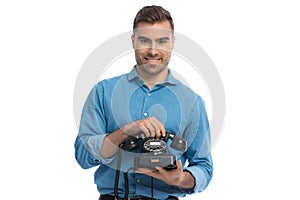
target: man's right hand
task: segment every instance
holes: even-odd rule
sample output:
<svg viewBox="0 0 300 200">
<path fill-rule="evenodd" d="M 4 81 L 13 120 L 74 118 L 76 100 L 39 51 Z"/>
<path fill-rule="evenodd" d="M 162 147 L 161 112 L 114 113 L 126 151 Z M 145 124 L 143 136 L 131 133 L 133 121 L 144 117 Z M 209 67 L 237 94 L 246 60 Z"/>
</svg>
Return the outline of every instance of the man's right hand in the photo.
<svg viewBox="0 0 300 200">
<path fill-rule="evenodd" d="M 99 154 L 104 158 L 109 158 L 113 156 L 118 151 L 119 147 L 119 146 L 124 140 L 130 136 L 134 136 L 140 134 L 144 134 L 144 136 L 148 138 L 152 138 L 157 137 L 155 138 L 165 137 L 166 133 L 164 126 L 157 118 L 153 117 L 148 118 L 131 122 L 118 129 L 111 133 L 106 136 L 104 140 L 101 148 Z"/>
<path fill-rule="evenodd" d="M 121 130 L 125 132 L 126 134 L 131 135 L 144 134 L 144 136 L 148 138 L 152 138 L 157 137 L 155 138 L 165 137 L 166 133 L 163 123 L 158 120 L 158 119 L 154 117 L 150 117 L 145 119 L 135 121 L 127 124 L 122 127 L 121 126 Z"/>
</svg>

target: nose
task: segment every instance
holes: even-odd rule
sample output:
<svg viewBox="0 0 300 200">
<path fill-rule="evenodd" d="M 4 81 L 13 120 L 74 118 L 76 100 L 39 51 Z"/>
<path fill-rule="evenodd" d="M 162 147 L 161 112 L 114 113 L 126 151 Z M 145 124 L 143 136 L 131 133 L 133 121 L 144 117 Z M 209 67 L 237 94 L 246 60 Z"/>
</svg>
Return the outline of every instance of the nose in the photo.
<svg viewBox="0 0 300 200">
<path fill-rule="evenodd" d="M 155 48 L 155 45 L 151 45 L 151 47 L 149 47 L 147 53 L 152 56 L 156 56 L 158 54 L 158 50 L 156 46 Z"/>
</svg>

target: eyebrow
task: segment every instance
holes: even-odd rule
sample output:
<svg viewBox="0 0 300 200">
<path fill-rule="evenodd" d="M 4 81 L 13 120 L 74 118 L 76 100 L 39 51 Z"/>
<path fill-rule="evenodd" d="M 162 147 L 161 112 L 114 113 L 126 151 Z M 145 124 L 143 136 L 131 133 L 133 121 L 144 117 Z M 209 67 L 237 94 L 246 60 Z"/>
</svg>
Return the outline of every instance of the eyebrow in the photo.
<svg viewBox="0 0 300 200">
<path fill-rule="evenodd" d="M 155 39 L 156 40 L 168 40 L 171 38 L 167 37 L 164 37 Z M 140 36 L 136 39 L 144 39 L 151 40 L 151 39 L 144 36 Z"/>
<path fill-rule="evenodd" d="M 149 40 L 151 39 L 143 36 L 140 36 L 136 39 L 145 39 Z"/>
<path fill-rule="evenodd" d="M 164 37 L 156 39 L 157 40 L 169 40 L 171 38 L 167 37 Z"/>
</svg>

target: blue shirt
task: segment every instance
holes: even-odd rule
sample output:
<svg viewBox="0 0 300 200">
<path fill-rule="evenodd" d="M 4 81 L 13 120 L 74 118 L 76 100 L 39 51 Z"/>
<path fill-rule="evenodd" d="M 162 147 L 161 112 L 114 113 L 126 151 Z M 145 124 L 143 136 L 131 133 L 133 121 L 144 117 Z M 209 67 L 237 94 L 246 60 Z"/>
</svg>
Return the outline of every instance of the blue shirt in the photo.
<svg viewBox="0 0 300 200">
<path fill-rule="evenodd" d="M 165 199 L 170 195 L 181 197 L 191 193 L 203 191 L 208 185 L 212 177 L 213 168 L 210 150 L 210 138 L 209 125 L 205 108 L 202 98 L 178 80 L 173 77 L 170 71 L 166 80 L 162 83 L 155 85 L 151 92 L 137 73 L 134 67 L 130 73 L 104 80 L 97 83 L 88 96 L 82 111 L 79 133 L 75 142 L 75 156 L 80 166 L 85 169 L 97 166 L 99 166 L 94 175 L 94 181 L 101 195 L 107 194 L 114 195 L 114 190 L 115 172 L 117 160 L 117 155 L 109 159 L 102 158 L 99 153 L 105 136 L 126 124 L 133 121 L 149 117 L 155 117 L 163 123 L 167 132 L 173 133 L 187 140 L 188 147 L 186 152 L 181 152 L 171 148 L 168 141 L 168 148 L 171 154 L 175 155 L 177 159 L 181 159 L 184 169 L 192 174 L 195 179 L 195 187 L 191 189 L 184 189 L 168 185 L 161 181 L 156 179 L 153 180 L 153 194 L 155 199 Z M 143 174 L 135 173 L 130 170 L 128 174 L 129 190 L 129 196 L 146 196 L 151 197 L 152 193 L 151 184 L 151 177 Z M 119 192 L 120 196 L 124 196 L 124 182 L 122 174 L 133 166 L 134 158 L 138 153 L 132 152 L 124 151 L 122 158 L 121 173 L 119 184 Z"/>
</svg>

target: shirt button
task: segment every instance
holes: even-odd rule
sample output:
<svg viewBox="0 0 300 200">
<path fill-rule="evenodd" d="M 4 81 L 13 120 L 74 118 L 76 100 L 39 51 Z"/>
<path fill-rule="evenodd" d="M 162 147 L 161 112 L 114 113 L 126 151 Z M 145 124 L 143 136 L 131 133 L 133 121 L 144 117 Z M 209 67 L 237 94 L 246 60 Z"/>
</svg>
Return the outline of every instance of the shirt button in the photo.
<svg viewBox="0 0 300 200">
<path fill-rule="evenodd" d="M 152 93 L 147 93 L 147 97 L 148 95 L 150 98 L 151 94 Z"/>
<path fill-rule="evenodd" d="M 146 117 L 149 115 L 147 114 L 149 113 L 145 112 L 142 114 Z"/>
</svg>

